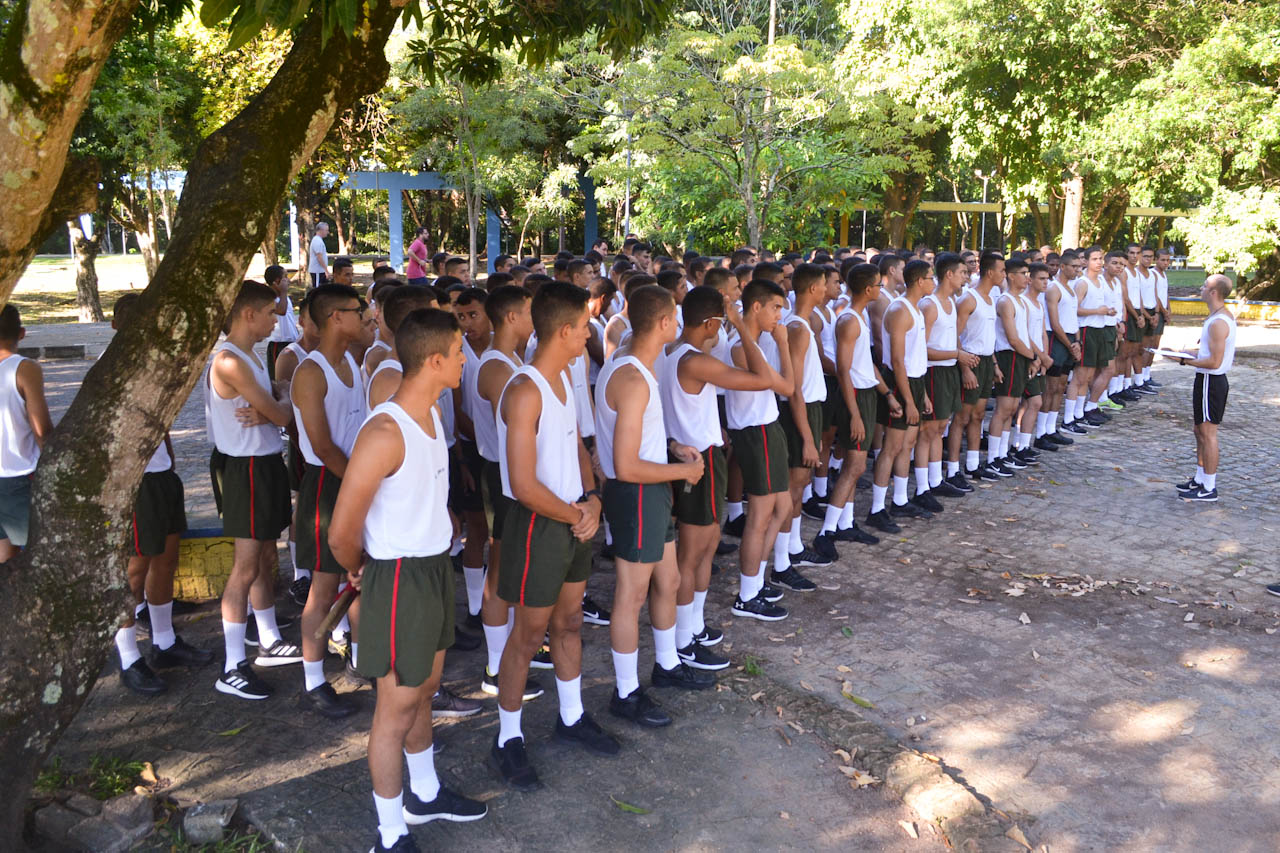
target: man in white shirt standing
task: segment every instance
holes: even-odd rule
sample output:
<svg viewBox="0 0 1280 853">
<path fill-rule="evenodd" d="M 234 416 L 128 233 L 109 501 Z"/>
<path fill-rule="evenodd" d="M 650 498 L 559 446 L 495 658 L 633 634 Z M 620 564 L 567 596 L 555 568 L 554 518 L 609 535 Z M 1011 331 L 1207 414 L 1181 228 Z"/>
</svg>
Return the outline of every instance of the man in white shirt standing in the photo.
<svg viewBox="0 0 1280 853">
<path fill-rule="evenodd" d="M 327 223 L 322 221 L 317 226 L 308 251 L 308 270 L 312 288 L 328 282 L 328 259 L 327 250 L 324 241 L 330 231 Z"/>
</svg>

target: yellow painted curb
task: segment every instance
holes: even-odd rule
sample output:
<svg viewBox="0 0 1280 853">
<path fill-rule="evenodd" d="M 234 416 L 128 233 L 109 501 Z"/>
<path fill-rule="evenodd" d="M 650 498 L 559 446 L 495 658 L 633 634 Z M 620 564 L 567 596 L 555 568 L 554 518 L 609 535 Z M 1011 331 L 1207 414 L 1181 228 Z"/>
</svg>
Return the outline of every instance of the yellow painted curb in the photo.
<svg viewBox="0 0 1280 853">
<path fill-rule="evenodd" d="M 189 538 L 184 536 L 180 543 L 178 564 L 174 582 L 174 597 L 186 601 L 204 601 L 220 597 L 231 572 L 234 559 L 234 539 L 221 535 L 221 530 L 207 531 L 189 531 Z"/>
</svg>

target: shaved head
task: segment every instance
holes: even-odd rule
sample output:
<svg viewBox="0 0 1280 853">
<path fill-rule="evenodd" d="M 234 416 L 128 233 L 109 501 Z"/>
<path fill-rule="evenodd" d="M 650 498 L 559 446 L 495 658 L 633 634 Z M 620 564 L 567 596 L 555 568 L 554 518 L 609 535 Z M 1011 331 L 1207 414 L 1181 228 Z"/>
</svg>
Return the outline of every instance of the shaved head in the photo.
<svg viewBox="0 0 1280 853">
<path fill-rule="evenodd" d="M 1220 274 L 1216 274 L 1211 276 L 1206 280 L 1206 284 L 1213 288 L 1221 299 L 1225 300 L 1229 295 L 1232 289 L 1233 285 L 1230 279 L 1226 275 Z"/>
</svg>

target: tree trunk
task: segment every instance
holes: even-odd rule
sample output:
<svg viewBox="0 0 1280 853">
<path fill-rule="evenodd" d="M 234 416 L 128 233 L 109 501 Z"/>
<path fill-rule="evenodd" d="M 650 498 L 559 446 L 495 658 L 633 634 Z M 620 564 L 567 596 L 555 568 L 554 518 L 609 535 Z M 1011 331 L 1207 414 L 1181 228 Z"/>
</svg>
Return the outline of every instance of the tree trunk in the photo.
<svg viewBox="0 0 1280 853">
<path fill-rule="evenodd" d="M 1026 202 L 1034 220 L 1035 228 L 1035 244 L 1036 248 L 1045 245 L 1047 236 L 1046 223 L 1044 216 L 1040 210 L 1039 202 L 1033 197 L 1027 197 Z"/>
<path fill-rule="evenodd" d="M 159 264 L 159 258 L 154 231 L 149 228 L 142 228 L 134 232 L 143 259 L 148 281 L 154 278 Z"/>
<path fill-rule="evenodd" d="M 1081 229 L 1084 189 L 1084 181 L 1081 175 L 1073 173 L 1071 177 L 1062 184 L 1064 196 L 1061 248 L 1084 248 L 1081 244 Z"/>
<path fill-rule="evenodd" d="M 336 194 L 332 210 L 338 242 L 338 255 L 349 255 L 349 242 L 347 236 L 347 231 L 344 225 L 341 208 L 341 194 Z"/>
<path fill-rule="evenodd" d="M 265 265 L 270 266 L 279 264 L 278 240 L 283 221 L 283 205 L 278 201 L 272 212 L 267 218 L 264 236 L 260 247 Z"/>
<path fill-rule="evenodd" d="M 268 85 L 231 121 L 204 140 L 191 162 L 169 249 L 143 295 L 137 322 L 117 333 L 46 444 L 32 483 L 30 546 L 0 572 L 0 674 L 0 783 L 6 795 L 0 808 L 0 849 L 18 849 L 30 785 L 57 738 L 80 709 L 107 654 L 128 599 L 125 569 L 130 518 L 144 466 L 194 387 L 265 230 L 266 220 L 296 171 L 317 148 L 341 109 L 382 86 L 390 70 L 382 52 L 398 13 L 388 1 L 364 3 L 354 37 L 337 30 L 324 41 L 318 12 L 298 27 L 292 49 Z"/>
<path fill-rule="evenodd" d="M 740 195 L 744 205 L 747 234 L 747 244 L 759 250 L 762 227 L 759 215 L 756 206 L 754 187 L 751 183 L 745 182 L 739 189 Z"/>
<path fill-rule="evenodd" d="M 73 247 L 76 272 L 77 305 L 79 322 L 102 322 L 106 319 L 101 306 L 95 262 L 102 234 L 99 230 L 92 238 L 87 237 L 81 227 L 78 219 L 72 218 L 67 223 Z"/>
<path fill-rule="evenodd" d="M 926 178 L 923 174 L 913 173 L 898 173 L 889 175 L 891 182 L 884 194 L 884 210 L 882 216 L 882 226 L 885 233 L 888 247 L 905 248 L 908 230 L 925 188 Z"/>
</svg>

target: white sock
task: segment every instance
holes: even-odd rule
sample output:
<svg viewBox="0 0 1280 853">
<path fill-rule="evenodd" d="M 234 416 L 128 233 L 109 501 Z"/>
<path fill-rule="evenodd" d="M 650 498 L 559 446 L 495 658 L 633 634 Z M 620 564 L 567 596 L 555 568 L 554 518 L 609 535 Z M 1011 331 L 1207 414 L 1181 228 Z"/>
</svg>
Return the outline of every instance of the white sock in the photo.
<svg viewBox="0 0 1280 853">
<path fill-rule="evenodd" d="M 317 661 L 308 661 L 303 659 L 304 683 L 305 689 L 309 691 L 321 686 L 326 682 L 323 666 L 323 660 Z"/>
<path fill-rule="evenodd" d="M 838 524 L 838 529 L 850 529 L 855 523 L 855 511 L 852 497 L 842 508 L 840 518 Z"/>
<path fill-rule="evenodd" d="M 176 637 L 172 624 L 172 612 L 173 604 L 172 600 L 164 605 L 158 605 L 148 602 L 147 604 L 151 621 L 151 635 L 153 647 L 163 650 L 172 647 L 176 641 Z"/>
<path fill-rule="evenodd" d="M 555 679 L 561 720 L 566 726 L 571 726 L 577 723 L 584 713 L 581 696 L 581 676 L 568 680 Z"/>
<path fill-rule="evenodd" d="M 810 484 L 806 485 L 802 493 L 802 502 L 807 502 L 813 495 L 813 487 L 812 482 Z"/>
<path fill-rule="evenodd" d="M 1195 482 L 1203 484 L 1206 475 L 1202 466 L 1197 466 L 1196 471 L 1194 478 Z"/>
<path fill-rule="evenodd" d="M 121 669 L 126 670 L 141 658 L 136 639 L 136 625 L 131 625 L 117 630 L 115 637 L 115 642 L 120 657 Z"/>
<path fill-rule="evenodd" d="M 907 495 L 908 477 L 900 477 L 895 475 L 892 479 L 893 487 L 893 503 L 898 506 L 903 505 L 907 503 Z"/>
<path fill-rule="evenodd" d="M 509 629 L 507 624 L 496 626 L 484 624 L 483 631 L 486 643 L 487 661 L 487 671 L 489 675 L 496 676 L 499 670 L 500 662 L 509 634 Z"/>
<path fill-rule="evenodd" d="M 615 650 L 611 650 L 615 674 L 615 679 L 618 696 L 624 699 L 636 690 L 639 686 L 637 669 L 638 651 L 627 653 L 621 653 Z"/>
<path fill-rule="evenodd" d="M 1051 417 L 1050 413 L 1043 411 L 1037 414 L 1034 437 L 1039 438 L 1045 435 L 1048 430 L 1048 425 Z"/>
<path fill-rule="evenodd" d="M 813 479 L 813 493 L 824 498 L 828 495 L 828 478 L 825 476 L 815 476 Z"/>
<path fill-rule="evenodd" d="M 728 520 L 732 521 L 743 515 L 743 502 L 727 502 L 728 512 Z"/>
<path fill-rule="evenodd" d="M 223 627 L 225 655 L 224 672 L 230 672 L 245 660 L 245 645 L 246 623 L 240 623 L 230 622 L 224 619 L 222 623 Z"/>
<path fill-rule="evenodd" d="M 1032 434 L 1023 432 L 1018 432 L 1019 440 L 1019 449 L 1026 449 L 1030 447 L 1033 438 Z"/>
<path fill-rule="evenodd" d="M 1081 395 L 1076 397 L 1075 418 L 1080 420 L 1084 415 L 1087 409 L 1086 404 L 1088 400 L 1086 395 Z"/>
<path fill-rule="evenodd" d="M 767 560 L 761 560 L 758 573 L 752 579 L 752 597 L 759 595 L 764 587 L 767 570 Z"/>
<path fill-rule="evenodd" d="M 947 461 L 945 464 L 945 475 L 948 480 L 959 473 L 960 469 L 960 463 L 957 461 Z M 975 460 L 975 466 L 976 464 L 976 458 Z"/>
<path fill-rule="evenodd" d="M 1151 370 L 1150 365 L 1142 368 L 1141 375 L 1144 383 L 1149 382 L 1151 375 Z"/>
<path fill-rule="evenodd" d="M 497 742 L 500 747 L 510 740 L 522 737 L 521 724 L 521 708 L 514 711 L 508 711 L 499 706 L 498 710 L 500 729 Z"/>
<path fill-rule="evenodd" d="M 755 592 L 755 577 L 740 573 L 739 584 L 739 598 L 744 602 L 751 600 L 754 596 Z"/>
<path fill-rule="evenodd" d="M 485 582 L 485 567 L 464 567 L 463 572 L 467 598 L 468 614 L 475 615 L 480 612 Z"/>
<path fill-rule="evenodd" d="M 885 503 L 888 487 L 872 483 L 872 494 L 871 515 L 881 511 L 885 509 Z"/>
<path fill-rule="evenodd" d="M 1098 402 L 1097 402 L 1091 400 L 1086 402 L 1085 407 L 1085 412 L 1087 413 L 1098 409 Z"/>
<path fill-rule="evenodd" d="M 1005 458 L 1008 454 L 1010 444 L 1011 434 L 1011 430 L 1005 430 L 1001 433 L 999 453 L 1000 458 Z"/>
<path fill-rule="evenodd" d="M 828 465 L 828 469 L 841 467 L 841 460 L 837 459 L 834 447 L 829 454 Z"/>
<path fill-rule="evenodd" d="M 943 462 L 940 460 L 935 462 L 931 461 L 928 466 L 929 482 L 931 488 L 941 485 L 943 478 Z"/>
<path fill-rule="evenodd" d="M 677 668 L 680 662 L 677 652 L 676 637 L 676 630 L 673 626 L 665 629 L 652 628 L 655 650 L 655 660 L 659 666 L 665 670 Z"/>
<path fill-rule="evenodd" d="M 822 525 L 820 533 L 827 533 L 835 530 L 840 517 L 843 511 L 843 507 L 829 503 L 825 511 Z"/>
<path fill-rule="evenodd" d="M 929 470 L 926 462 L 926 467 L 918 467 L 914 468 L 914 475 L 916 483 L 916 495 L 922 494 L 929 490 Z"/>
<path fill-rule="evenodd" d="M 979 467 L 980 463 L 981 454 L 980 450 L 967 450 L 965 458 L 965 467 L 967 471 L 974 471 Z"/>
<path fill-rule="evenodd" d="M 1046 427 L 1045 434 L 1055 434 L 1057 430 L 1058 413 L 1056 410 L 1049 413 L 1046 423 Z"/>
<path fill-rule="evenodd" d="M 400 837 L 410 834 L 403 815 L 403 792 L 391 798 L 383 798 L 374 793 L 373 798 L 378 819 L 378 829 L 383 847 L 388 848 L 392 847 Z"/>
<path fill-rule="evenodd" d="M 283 641 L 277 625 L 275 610 L 274 606 L 260 610 L 255 610 L 254 615 L 258 627 L 260 648 L 265 649 L 271 648 L 274 644 Z"/>
<path fill-rule="evenodd" d="M 1216 472 L 1212 474 L 1204 473 L 1201 483 L 1204 489 L 1210 491 L 1214 490 L 1216 487 Z"/>
<path fill-rule="evenodd" d="M 694 635 L 701 634 L 706 628 L 705 624 L 704 609 L 706 597 L 709 591 L 695 591 L 692 605 L 693 607 L 693 621 L 691 626 Z"/>
<path fill-rule="evenodd" d="M 416 797 L 425 803 L 433 801 L 439 793 L 440 787 L 434 763 L 434 749 L 432 745 L 420 753 L 410 753 L 405 750 L 404 755 L 410 781 L 410 789 Z"/>
<path fill-rule="evenodd" d="M 773 551 L 774 570 L 780 573 L 785 571 L 790 567 L 789 550 L 789 535 L 784 533 L 780 533 L 775 540 Z M 763 571 L 760 576 L 763 577 Z"/>
<path fill-rule="evenodd" d="M 350 644 L 351 658 L 352 667 L 358 667 L 358 642 L 353 640 Z"/>
<path fill-rule="evenodd" d="M 694 627 L 694 602 L 685 605 L 677 604 L 676 609 L 675 640 L 677 648 L 682 649 L 688 647 L 692 642 L 692 638 L 695 632 Z"/>
<path fill-rule="evenodd" d="M 788 554 L 796 554 L 803 551 L 803 544 L 801 538 L 800 523 L 800 519 L 798 516 L 792 519 L 788 536 Z"/>
<path fill-rule="evenodd" d="M 989 433 L 987 439 L 987 460 L 989 464 L 1000 458 L 1000 450 L 1001 440 L 1000 436 Z"/>
</svg>

